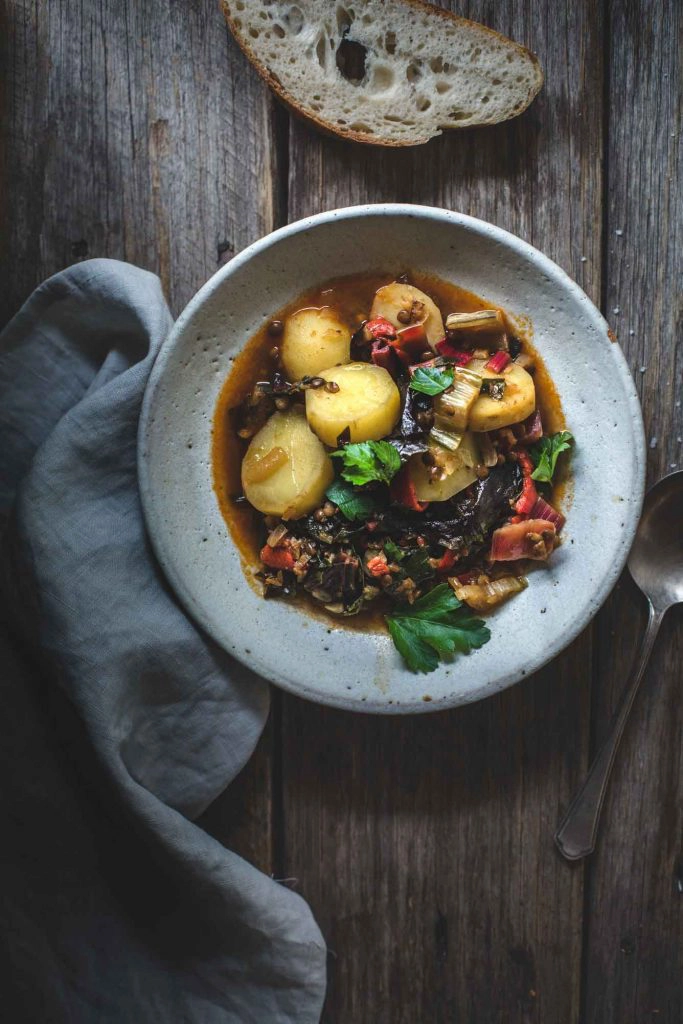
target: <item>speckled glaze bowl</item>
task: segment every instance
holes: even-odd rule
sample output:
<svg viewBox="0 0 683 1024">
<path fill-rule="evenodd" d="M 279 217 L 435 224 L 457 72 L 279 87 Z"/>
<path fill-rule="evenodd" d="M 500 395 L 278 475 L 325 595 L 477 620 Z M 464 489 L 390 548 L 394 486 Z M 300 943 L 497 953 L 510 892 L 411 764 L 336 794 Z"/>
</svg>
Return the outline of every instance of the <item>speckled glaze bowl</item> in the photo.
<svg viewBox="0 0 683 1024">
<path fill-rule="evenodd" d="M 549 259 L 522 240 L 481 220 L 443 210 L 405 205 L 369 205 L 321 214 L 284 227 L 247 248 L 206 282 L 181 315 L 158 355 L 145 396 L 139 432 L 139 481 L 147 524 L 158 559 L 185 609 L 232 655 L 281 687 L 318 702 L 366 712 L 407 713 L 431 711 L 481 699 L 516 682 L 550 660 L 579 634 L 602 604 L 624 566 L 640 513 L 644 482 L 645 447 L 641 413 L 634 385 L 618 344 L 610 341 L 606 322 L 585 294 Z M 332 277 L 372 270 L 395 272 L 411 267 L 447 279 L 532 322 L 534 344 L 544 359 L 561 398 L 568 427 L 574 433 L 573 492 L 563 539 L 548 568 L 534 572 L 528 589 L 490 616 L 492 639 L 486 646 L 427 675 L 414 675 L 403 664 L 388 635 L 356 632 L 314 618 L 284 602 L 262 600 L 248 582 L 212 489 L 211 444 L 213 411 L 232 359 L 264 321 L 303 290 Z"/>
</svg>

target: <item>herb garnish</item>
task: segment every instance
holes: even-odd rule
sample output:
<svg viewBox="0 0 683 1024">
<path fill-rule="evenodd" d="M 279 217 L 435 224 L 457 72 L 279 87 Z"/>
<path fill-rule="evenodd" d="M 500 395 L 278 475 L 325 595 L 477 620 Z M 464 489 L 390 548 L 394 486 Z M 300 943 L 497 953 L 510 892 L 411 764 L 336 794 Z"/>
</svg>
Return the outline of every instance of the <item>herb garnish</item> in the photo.
<svg viewBox="0 0 683 1024">
<path fill-rule="evenodd" d="M 427 673 L 436 669 L 440 659 L 456 653 L 466 653 L 487 643 L 491 635 L 483 621 L 472 617 L 469 608 L 461 604 L 447 584 L 441 584 L 419 599 L 411 606 L 398 613 L 385 617 L 388 629 L 394 643 L 410 669 L 415 672 Z"/>
<path fill-rule="evenodd" d="M 406 552 L 401 549 L 394 541 L 389 538 L 387 538 L 383 546 L 384 551 L 389 559 L 395 562 L 400 562 L 404 559 Z"/>
<path fill-rule="evenodd" d="M 337 506 L 344 517 L 351 521 L 367 519 L 379 507 L 372 493 L 365 493 L 355 490 L 353 486 L 337 477 L 326 490 L 326 497 Z"/>
<path fill-rule="evenodd" d="M 547 483 L 551 482 L 559 455 L 570 447 L 574 439 L 572 434 L 566 430 L 549 436 L 542 437 L 539 442 L 529 449 L 535 468 L 531 476 L 534 480 Z"/>
<path fill-rule="evenodd" d="M 447 366 L 443 368 L 433 367 L 417 368 L 412 375 L 409 385 L 411 389 L 421 393 L 434 396 L 441 393 L 454 383 L 454 369 Z"/>
<path fill-rule="evenodd" d="M 388 484 L 401 467 L 401 459 L 395 448 L 386 441 L 372 441 L 349 444 L 338 450 L 330 453 L 333 458 L 340 458 L 343 462 L 341 476 L 351 484 L 362 485 L 375 481 Z"/>
</svg>

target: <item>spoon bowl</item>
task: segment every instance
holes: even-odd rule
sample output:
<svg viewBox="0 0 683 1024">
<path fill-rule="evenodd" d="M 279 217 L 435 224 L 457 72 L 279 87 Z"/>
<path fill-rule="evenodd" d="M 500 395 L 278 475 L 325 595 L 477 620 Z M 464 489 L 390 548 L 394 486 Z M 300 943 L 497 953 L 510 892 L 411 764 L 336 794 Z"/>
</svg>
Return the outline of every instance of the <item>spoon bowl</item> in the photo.
<svg viewBox="0 0 683 1024">
<path fill-rule="evenodd" d="M 641 518 L 631 552 L 628 559 L 628 566 L 634 580 L 655 608 L 663 610 L 683 601 L 683 471 L 679 471 L 661 479 L 646 495 Z"/>
</svg>

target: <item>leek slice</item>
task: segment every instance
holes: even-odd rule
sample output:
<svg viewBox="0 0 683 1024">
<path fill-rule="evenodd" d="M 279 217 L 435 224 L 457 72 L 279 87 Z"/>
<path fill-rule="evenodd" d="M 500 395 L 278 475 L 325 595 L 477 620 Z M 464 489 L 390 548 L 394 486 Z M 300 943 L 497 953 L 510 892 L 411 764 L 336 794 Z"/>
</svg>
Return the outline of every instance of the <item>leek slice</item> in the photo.
<svg viewBox="0 0 683 1024">
<path fill-rule="evenodd" d="M 461 431 L 466 429 L 470 410 L 480 394 L 482 382 L 482 376 L 467 368 L 459 367 L 454 370 L 454 381 L 452 387 L 435 399 L 434 406 L 436 421 L 445 420 L 453 431 Z"/>
<path fill-rule="evenodd" d="M 461 330 L 486 332 L 493 331 L 504 331 L 504 324 L 499 310 L 481 310 L 467 313 L 451 313 L 446 320 L 446 329 L 451 332 Z"/>
</svg>

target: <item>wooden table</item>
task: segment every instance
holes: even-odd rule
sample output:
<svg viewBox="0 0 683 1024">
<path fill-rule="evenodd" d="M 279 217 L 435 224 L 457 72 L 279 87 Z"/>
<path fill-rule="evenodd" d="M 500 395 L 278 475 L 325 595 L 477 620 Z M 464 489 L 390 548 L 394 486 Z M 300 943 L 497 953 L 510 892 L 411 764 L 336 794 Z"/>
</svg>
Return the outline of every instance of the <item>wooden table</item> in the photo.
<svg viewBox="0 0 683 1024">
<path fill-rule="evenodd" d="M 0 321 L 7 320 L 41 279 L 76 260 L 100 255 L 125 259 L 159 272 L 175 314 L 222 261 L 274 227 L 317 211 L 366 201 L 395 200 L 436 205 L 476 215 L 517 233 L 560 263 L 605 312 L 628 358 L 642 400 L 648 441 L 648 481 L 683 465 L 683 351 L 680 328 L 681 176 L 681 4 L 676 0 L 463 0 L 452 7 L 527 44 L 540 56 L 546 85 L 525 115 L 497 128 L 451 133 L 415 150 L 391 152 L 326 139 L 278 106 L 230 38 L 215 0 L 8 0 L 0 13 L 2 175 L 0 193 L 2 229 Z M 243 776 L 204 818 L 208 828 L 308 899 L 329 942 L 329 991 L 323 1020 L 331 1024 L 574 1024 L 679 1024 L 683 1020 L 682 615 L 669 615 L 618 757 L 598 851 L 587 864 L 568 865 L 554 850 L 552 831 L 608 726 L 644 621 L 643 599 L 625 576 L 591 627 L 550 666 L 509 691 L 471 707 L 409 719 L 365 717 L 322 708 L 276 692 L 269 727 Z M 608 437 L 594 439 L 609 459 Z"/>
</svg>

